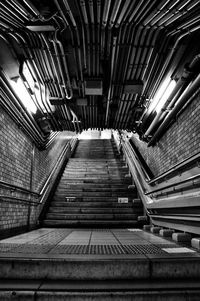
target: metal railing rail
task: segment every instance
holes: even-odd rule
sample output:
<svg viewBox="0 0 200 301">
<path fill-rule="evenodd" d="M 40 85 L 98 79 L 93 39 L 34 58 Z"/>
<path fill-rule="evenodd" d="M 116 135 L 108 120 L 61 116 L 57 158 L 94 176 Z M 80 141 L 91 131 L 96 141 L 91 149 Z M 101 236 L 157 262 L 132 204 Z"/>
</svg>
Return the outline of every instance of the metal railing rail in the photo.
<svg viewBox="0 0 200 301">
<path fill-rule="evenodd" d="M 179 172 L 183 169 L 185 170 L 187 166 L 195 165 L 200 164 L 200 153 L 198 153 L 176 164 L 168 170 L 165 172 L 157 176 L 152 179 L 150 179 L 148 183 L 151 184 L 155 184 L 156 182 L 165 180 L 167 178 L 173 177 L 173 175 Z"/>
<path fill-rule="evenodd" d="M 17 202 L 17 204 L 20 200 L 21 203 L 25 203 L 27 206 L 30 205 L 34 205 L 36 206 L 40 203 L 36 201 L 22 199 L 17 197 L 10 196 L 0 195 L 0 201 L 11 203 L 9 202 Z"/>
<path fill-rule="evenodd" d="M 34 195 L 39 197 L 40 193 L 24 188 L 14 184 L 9 183 L 4 181 L 0 181 L 0 187 L 8 187 L 11 191 L 12 192 L 16 191 L 17 190 L 21 191 L 26 194 Z"/>
<path fill-rule="evenodd" d="M 180 186 L 184 184 L 189 183 L 190 181 L 194 182 L 193 181 L 200 178 L 200 174 L 193 176 L 179 182 L 174 183 L 172 184 L 166 185 L 162 187 L 155 189 L 145 193 L 145 195 L 150 195 L 155 193 L 158 192 L 171 188 L 176 188 L 174 187 Z M 195 185 L 195 183 L 191 183 L 194 185 Z M 172 190 L 175 191 L 175 190 L 176 189 Z"/>
</svg>

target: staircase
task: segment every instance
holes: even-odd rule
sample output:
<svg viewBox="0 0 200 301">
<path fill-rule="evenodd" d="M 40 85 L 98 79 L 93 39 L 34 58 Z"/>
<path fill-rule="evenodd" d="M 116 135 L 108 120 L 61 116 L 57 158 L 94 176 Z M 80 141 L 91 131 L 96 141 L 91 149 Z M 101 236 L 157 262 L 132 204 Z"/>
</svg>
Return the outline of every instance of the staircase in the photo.
<svg viewBox="0 0 200 301">
<path fill-rule="evenodd" d="M 69 160 L 51 201 L 49 209 L 43 222 L 45 227 L 7 240 L 0 241 L 0 300 L 5 301 L 89 301 L 133 301 L 164 301 L 171 300 L 178 301 L 199 300 L 200 292 L 200 254 L 194 250 L 184 245 L 180 246 L 174 242 L 136 228 L 138 224 L 137 216 L 142 214 L 142 206 L 135 189 L 127 189 L 132 180 L 126 176 L 128 171 L 114 151 L 111 141 L 107 140 L 80 141 L 73 158 Z M 129 203 L 119 203 L 119 198 L 127 198 Z"/>
<path fill-rule="evenodd" d="M 42 226 L 49 227 L 138 227 L 142 224 L 138 220 L 138 216 L 143 214 L 143 209 L 141 201 L 137 197 L 137 193 L 134 187 L 129 187 L 132 183 L 131 178 L 129 177 L 127 168 L 120 159 L 110 140 L 80 140 L 73 158 L 70 158 L 55 192 Z"/>
</svg>

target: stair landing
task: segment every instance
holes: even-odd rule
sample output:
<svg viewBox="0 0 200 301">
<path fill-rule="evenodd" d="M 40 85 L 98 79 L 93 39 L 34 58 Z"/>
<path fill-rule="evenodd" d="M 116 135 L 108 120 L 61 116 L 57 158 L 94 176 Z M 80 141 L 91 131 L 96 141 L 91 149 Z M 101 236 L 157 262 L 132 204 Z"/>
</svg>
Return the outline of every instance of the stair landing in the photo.
<svg viewBox="0 0 200 301">
<path fill-rule="evenodd" d="M 107 260 L 118 266 L 118 270 L 113 270 L 112 273 L 119 274 L 123 278 L 131 277 L 132 278 L 147 278 L 152 273 L 151 277 L 166 277 L 166 274 L 177 276 L 180 262 L 184 261 L 184 267 L 187 271 L 187 264 L 192 259 L 198 262 L 198 267 L 200 267 L 200 253 L 194 248 L 179 244 L 169 239 L 162 238 L 151 233 L 146 232 L 140 229 L 74 229 L 42 228 L 31 232 L 6 239 L 0 241 L 0 261 L 1 265 L 0 274 L 0 278 L 5 277 L 5 272 L 8 278 L 13 277 L 20 277 L 20 269 L 16 269 L 11 266 L 5 270 L 2 264 L 6 262 L 8 264 L 10 260 L 16 259 L 25 261 L 31 258 L 30 266 L 34 267 L 34 260 L 44 260 L 48 261 L 53 260 L 60 260 L 61 266 L 64 262 L 75 261 L 81 261 L 83 262 Z M 26 272 L 28 278 L 35 278 L 39 272 L 42 278 L 46 276 L 47 270 L 33 269 L 29 270 L 24 269 L 23 276 Z M 104 270 L 99 266 L 99 270 L 96 265 L 97 271 L 92 274 L 92 279 L 99 278 L 101 272 L 103 277 L 110 278 L 110 271 Z M 76 272 L 71 269 L 69 277 L 69 270 L 65 276 L 68 279 L 76 277 Z M 126 267 L 125 271 L 123 275 L 119 272 L 120 266 L 120 258 Z M 56 267 L 51 267 L 51 271 L 55 268 L 53 276 L 57 278 L 62 277 Z M 196 273 L 200 275 L 200 269 L 194 268 L 186 273 Z M 85 274 L 84 268 L 82 271 L 80 265 L 78 276 L 80 278 L 81 273 Z M 89 264 L 87 270 L 92 269 Z M 183 267 L 180 266 L 182 271 L 183 273 Z M 126 266 L 126 259 L 128 263 Z"/>
<path fill-rule="evenodd" d="M 200 289 L 199 285 L 200 273 L 200 253 L 192 248 L 138 229 L 72 229 L 43 228 L 0 241 L 0 300 L 56 301 L 65 300 L 89 300 L 93 301 L 102 300 L 103 295 L 107 301 L 134 300 L 138 301 L 145 300 L 163 301 L 170 300 L 199 300 Z"/>
</svg>

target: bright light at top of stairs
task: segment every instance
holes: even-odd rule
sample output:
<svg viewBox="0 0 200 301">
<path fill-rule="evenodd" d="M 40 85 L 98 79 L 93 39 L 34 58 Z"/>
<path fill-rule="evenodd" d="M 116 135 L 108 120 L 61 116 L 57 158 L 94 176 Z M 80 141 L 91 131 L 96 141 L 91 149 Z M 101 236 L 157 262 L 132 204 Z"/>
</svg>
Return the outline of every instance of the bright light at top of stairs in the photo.
<svg viewBox="0 0 200 301">
<path fill-rule="evenodd" d="M 82 140 L 83 139 L 111 139 L 111 130 L 109 129 L 101 130 L 95 129 L 97 130 L 93 129 L 89 129 L 84 131 L 78 136 L 78 139 Z"/>
</svg>

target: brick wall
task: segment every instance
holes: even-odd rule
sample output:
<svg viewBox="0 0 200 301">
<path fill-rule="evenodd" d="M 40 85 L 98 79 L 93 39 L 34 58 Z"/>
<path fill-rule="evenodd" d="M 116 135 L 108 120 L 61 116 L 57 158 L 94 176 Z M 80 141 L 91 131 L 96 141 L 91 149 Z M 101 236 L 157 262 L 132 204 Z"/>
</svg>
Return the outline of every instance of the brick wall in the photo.
<svg viewBox="0 0 200 301">
<path fill-rule="evenodd" d="M 172 124 L 172 125 L 164 135 L 159 141 L 156 146 L 152 147 L 147 147 L 147 143 L 140 141 L 137 135 L 133 135 L 132 140 L 138 149 L 150 168 L 153 174 L 156 176 L 168 170 L 169 168 L 187 158 L 200 152 L 200 93 L 196 98 L 179 117 L 176 122 Z"/>
<path fill-rule="evenodd" d="M 32 190 L 39 193 L 56 162 L 66 143 L 66 133 L 64 132 L 59 134 L 51 145 L 45 150 L 41 151 L 36 148 L 30 140 L 18 127 L 4 110 L 0 106 L 0 181 L 19 186 L 27 189 L 31 189 L 31 175 L 32 174 Z M 32 204 L 30 206 L 30 201 L 37 201 L 36 197 L 32 196 L 31 198 L 24 192 L 17 190 L 12 190 L 8 187 L 0 185 L 0 236 L 4 230 L 8 232 L 11 229 L 18 229 L 26 228 L 27 224 L 35 225 L 41 208 Z M 32 152 L 34 146 L 35 150 L 35 154 L 33 162 L 33 169 L 31 173 Z"/>
</svg>

